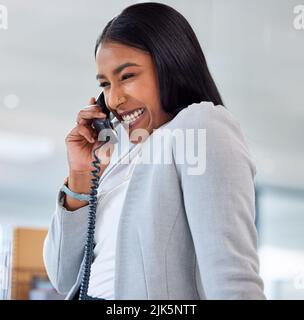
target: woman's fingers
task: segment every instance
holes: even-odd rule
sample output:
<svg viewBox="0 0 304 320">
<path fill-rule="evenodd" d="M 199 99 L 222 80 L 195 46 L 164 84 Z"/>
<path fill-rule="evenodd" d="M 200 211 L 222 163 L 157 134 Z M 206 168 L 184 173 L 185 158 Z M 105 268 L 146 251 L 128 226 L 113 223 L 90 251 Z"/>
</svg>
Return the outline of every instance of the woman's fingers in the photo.
<svg viewBox="0 0 304 320">
<path fill-rule="evenodd" d="M 80 125 L 88 125 L 92 123 L 92 119 L 97 118 L 105 118 L 107 117 L 105 113 L 103 113 L 98 105 L 91 105 L 81 110 L 80 111 L 77 116 L 76 122 Z"/>
<path fill-rule="evenodd" d="M 88 127 L 84 125 L 78 125 L 77 128 L 78 134 L 82 136 L 90 143 L 94 143 L 97 136 L 96 132 L 90 127 Z"/>
<path fill-rule="evenodd" d="M 96 100 L 95 97 L 91 97 L 89 101 L 89 105 L 93 105 L 96 104 Z"/>
</svg>

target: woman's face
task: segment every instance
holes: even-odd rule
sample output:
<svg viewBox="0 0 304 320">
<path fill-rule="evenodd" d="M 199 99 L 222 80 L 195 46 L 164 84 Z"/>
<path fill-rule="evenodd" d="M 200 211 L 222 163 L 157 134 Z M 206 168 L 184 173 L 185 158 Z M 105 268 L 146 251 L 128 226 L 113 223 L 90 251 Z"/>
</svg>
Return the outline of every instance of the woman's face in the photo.
<svg viewBox="0 0 304 320">
<path fill-rule="evenodd" d="M 129 139 L 135 143 L 141 141 L 146 136 L 152 133 L 153 130 L 172 119 L 173 115 L 164 112 L 161 106 L 158 81 L 156 68 L 150 54 L 138 49 L 121 44 L 110 42 L 99 45 L 96 55 L 97 77 L 103 90 L 106 104 L 109 109 L 117 118 L 121 122 L 128 132 Z"/>
</svg>

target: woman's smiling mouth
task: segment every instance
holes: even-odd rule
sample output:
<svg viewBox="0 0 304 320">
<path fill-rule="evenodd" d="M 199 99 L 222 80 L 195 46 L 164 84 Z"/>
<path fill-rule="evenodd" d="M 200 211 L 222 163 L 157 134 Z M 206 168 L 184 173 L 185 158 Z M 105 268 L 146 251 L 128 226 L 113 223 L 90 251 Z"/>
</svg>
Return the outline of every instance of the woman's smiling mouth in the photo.
<svg viewBox="0 0 304 320">
<path fill-rule="evenodd" d="M 131 128 L 135 127 L 141 120 L 145 114 L 145 108 L 139 108 L 129 113 L 122 115 L 121 117 L 123 121 L 122 122 L 124 126 Z"/>
</svg>

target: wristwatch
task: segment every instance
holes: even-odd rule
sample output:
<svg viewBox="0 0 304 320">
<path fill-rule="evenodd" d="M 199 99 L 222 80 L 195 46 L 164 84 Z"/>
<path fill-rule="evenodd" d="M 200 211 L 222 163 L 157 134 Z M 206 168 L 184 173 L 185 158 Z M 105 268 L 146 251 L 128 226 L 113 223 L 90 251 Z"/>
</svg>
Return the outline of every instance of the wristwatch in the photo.
<svg viewBox="0 0 304 320">
<path fill-rule="evenodd" d="M 78 193 L 74 192 L 68 188 L 68 178 L 65 178 L 64 183 L 60 190 L 61 191 L 65 193 L 67 195 L 71 197 L 80 201 L 89 201 L 90 197 L 90 194 L 86 194 Z"/>
</svg>

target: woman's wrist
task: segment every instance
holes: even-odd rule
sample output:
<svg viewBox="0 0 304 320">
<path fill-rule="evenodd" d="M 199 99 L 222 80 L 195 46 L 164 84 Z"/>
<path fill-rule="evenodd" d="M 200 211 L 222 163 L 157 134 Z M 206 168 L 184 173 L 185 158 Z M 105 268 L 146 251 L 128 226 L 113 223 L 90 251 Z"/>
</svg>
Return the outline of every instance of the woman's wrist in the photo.
<svg viewBox="0 0 304 320">
<path fill-rule="evenodd" d="M 92 176 L 91 171 L 77 171 L 69 170 L 69 175 L 67 179 L 67 185 L 70 190 L 77 193 L 89 194 L 90 193 Z"/>
<path fill-rule="evenodd" d="M 90 171 L 76 171 L 70 170 L 68 178 L 65 179 L 65 183 L 70 190 L 77 193 L 84 194 L 89 194 L 91 189 L 91 182 L 92 176 Z M 65 195 L 64 202 L 64 207 L 69 211 L 74 211 L 78 209 L 87 205 L 88 205 L 88 201 L 81 201 L 74 198 L 68 195 Z"/>
</svg>

